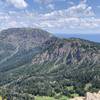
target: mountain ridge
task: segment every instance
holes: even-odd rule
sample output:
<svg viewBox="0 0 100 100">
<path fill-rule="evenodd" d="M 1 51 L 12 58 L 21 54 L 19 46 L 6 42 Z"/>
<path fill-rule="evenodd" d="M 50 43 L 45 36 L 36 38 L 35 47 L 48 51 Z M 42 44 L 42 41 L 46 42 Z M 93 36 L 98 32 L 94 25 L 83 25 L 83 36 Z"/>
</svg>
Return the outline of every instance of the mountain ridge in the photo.
<svg viewBox="0 0 100 100">
<path fill-rule="evenodd" d="M 73 38 L 67 39 L 61 39 L 57 37 L 51 35 L 47 32 L 42 30 L 43 31 L 36 29 L 28 29 L 21 29 L 15 28 L 13 32 L 12 30 L 14 29 L 9 29 L 0 34 L 0 64 L 0 87 L 4 88 L 9 90 L 9 93 L 15 92 L 22 93 L 26 93 L 34 95 L 47 96 L 53 96 L 59 93 L 60 94 L 64 95 L 71 96 L 71 94 L 85 95 L 86 92 L 91 91 L 97 91 L 100 89 L 99 85 L 100 81 L 99 82 L 100 76 L 99 72 L 100 68 L 100 43 L 97 43 L 82 39 Z M 19 45 L 20 49 L 16 49 Z M 16 44 L 16 40 L 17 38 L 17 42 Z M 1 34 L 6 33 L 3 35 Z"/>
</svg>

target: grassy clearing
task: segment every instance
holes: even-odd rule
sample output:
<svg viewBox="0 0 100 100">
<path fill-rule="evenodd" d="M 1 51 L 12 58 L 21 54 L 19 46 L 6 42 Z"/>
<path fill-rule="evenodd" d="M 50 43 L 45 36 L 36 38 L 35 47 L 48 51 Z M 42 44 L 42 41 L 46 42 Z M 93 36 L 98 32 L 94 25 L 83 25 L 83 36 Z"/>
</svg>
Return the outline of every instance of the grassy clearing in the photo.
<svg viewBox="0 0 100 100">
<path fill-rule="evenodd" d="M 53 98 L 54 97 L 42 96 L 37 96 L 36 95 L 35 100 L 58 100 Z"/>
<path fill-rule="evenodd" d="M 62 96 L 58 99 L 54 98 L 54 97 L 42 96 L 37 96 L 36 95 L 35 100 L 69 100 L 67 96 Z"/>
</svg>

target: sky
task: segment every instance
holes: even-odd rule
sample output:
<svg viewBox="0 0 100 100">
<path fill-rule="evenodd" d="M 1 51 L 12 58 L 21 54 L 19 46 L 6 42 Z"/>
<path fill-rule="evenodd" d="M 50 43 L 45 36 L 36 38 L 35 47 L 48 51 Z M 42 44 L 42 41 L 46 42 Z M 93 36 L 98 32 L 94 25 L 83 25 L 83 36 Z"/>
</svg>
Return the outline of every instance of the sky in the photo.
<svg viewBox="0 0 100 100">
<path fill-rule="evenodd" d="M 75 34 L 100 34 L 100 0 L 0 0 L 0 30 L 9 28 L 18 27 L 27 27 L 40 28 L 48 31 L 52 33 L 56 33 Z"/>
</svg>

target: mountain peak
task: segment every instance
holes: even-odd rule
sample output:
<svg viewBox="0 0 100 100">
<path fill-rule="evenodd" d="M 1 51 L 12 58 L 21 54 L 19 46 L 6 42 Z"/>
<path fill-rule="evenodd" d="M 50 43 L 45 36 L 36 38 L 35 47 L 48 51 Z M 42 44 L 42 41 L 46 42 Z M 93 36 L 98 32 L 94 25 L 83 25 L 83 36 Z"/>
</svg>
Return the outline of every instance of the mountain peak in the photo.
<svg viewBox="0 0 100 100">
<path fill-rule="evenodd" d="M 27 28 L 23 27 L 24 28 L 10 28 L 3 30 L 2 30 L 0 34 L 2 33 L 5 34 L 3 33 L 7 33 L 11 32 L 11 34 L 15 33 L 26 32 L 23 34 L 25 34 L 28 33 L 26 34 L 32 33 L 36 34 L 41 33 L 43 35 L 44 34 L 45 35 L 52 36 L 52 34 L 44 30 L 37 28 L 29 28 L 31 27 Z"/>
<path fill-rule="evenodd" d="M 18 46 L 19 45 L 24 48 L 28 48 L 40 45 L 46 41 L 50 38 L 53 37 L 51 36 L 53 35 L 48 32 L 41 29 L 33 28 L 10 28 L 5 30 L 4 30 L 0 32 L 0 39 L 3 43 L 4 40 L 5 42 L 13 45 L 13 46 L 17 45 Z"/>
</svg>

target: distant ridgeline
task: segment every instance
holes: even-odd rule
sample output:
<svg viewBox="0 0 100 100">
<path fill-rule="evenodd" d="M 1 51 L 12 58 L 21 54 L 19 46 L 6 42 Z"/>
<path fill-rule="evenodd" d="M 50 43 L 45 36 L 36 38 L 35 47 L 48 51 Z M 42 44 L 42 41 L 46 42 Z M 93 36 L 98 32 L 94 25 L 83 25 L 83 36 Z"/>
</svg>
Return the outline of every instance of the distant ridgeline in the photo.
<svg viewBox="0 0 100 100">
<path fill-rule="evenodd" d="M 85 34 L 87 33 L 84 34 L 80 33 L 82 34 L 78 33 L 74 34 L 70 33 L 66 34 L 68 33 L 64 33 L 60 34 L 62 33 L 59 33 L 55 34 L 57 37 L 62 38 L 68 38 L 66 39 L 74 37 L 75 38 L 77 38 L 84 39 L 96 42 L 99 42 L 100 44 L 100 40 L 99 36 L 100 38 L 100 33 L 93 33 L 95 34 L 91 33 L 93 34 L 89 33 Z"/>
<path fill-rule="evenodd" d="M 41 98 L 41 96 L 45 96 L 45 98 L 50 97 L 50 99 L 58 100 L 62 100 L 62 97 L 64 100 L 77 96 L 84 96 L 86 92 L 90 91 L 91 92 L 96 92 L 100 90 L 100 43 L 97 43 L 77 38 L 62 39 L 54 36 L 44 30 L 31 28 L 12 28 L 10 29 L 4 30 L 0 32 L 0 89 L 0 95 L 3 97 L 8 98 L 8 97 L 12 100 L 40 100 L 37 98 Z"/>
</svg>

